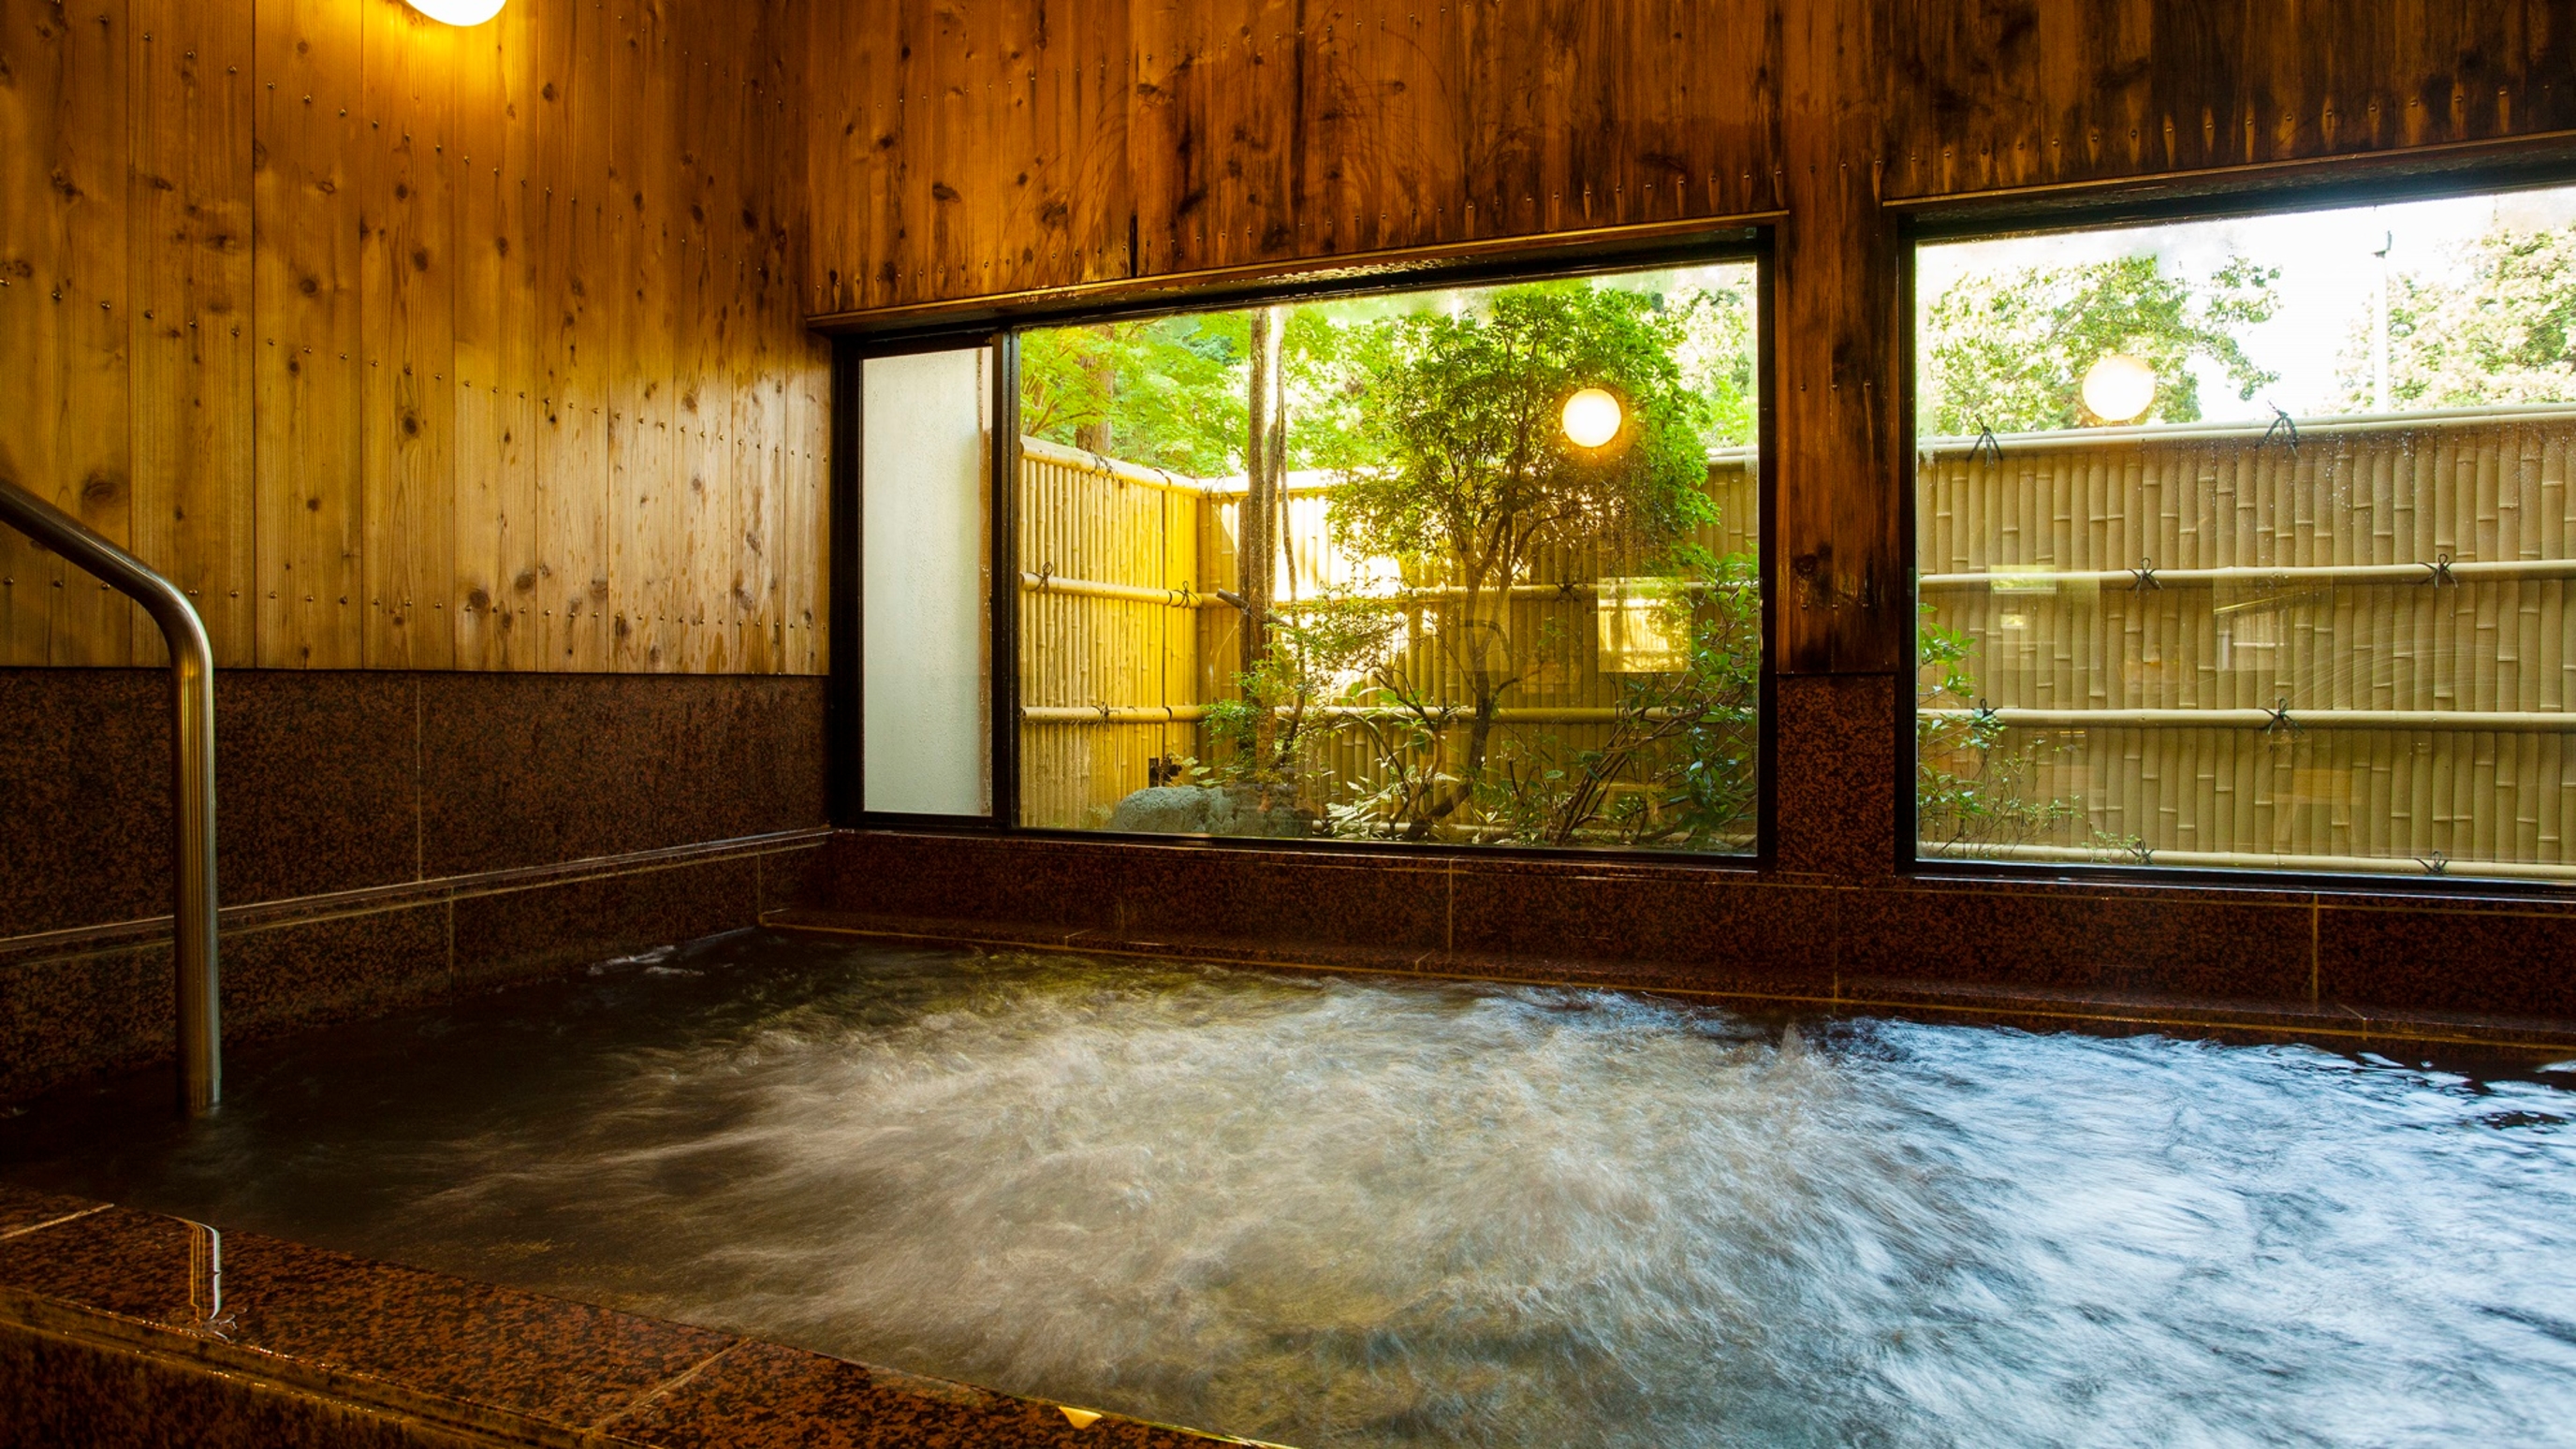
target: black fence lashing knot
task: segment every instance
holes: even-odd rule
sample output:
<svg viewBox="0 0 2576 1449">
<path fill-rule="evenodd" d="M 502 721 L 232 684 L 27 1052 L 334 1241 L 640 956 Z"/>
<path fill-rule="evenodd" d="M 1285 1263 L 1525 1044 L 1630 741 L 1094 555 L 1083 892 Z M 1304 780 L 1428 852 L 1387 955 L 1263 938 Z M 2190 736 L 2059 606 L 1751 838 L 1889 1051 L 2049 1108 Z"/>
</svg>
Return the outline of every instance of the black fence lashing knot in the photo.
<svg viewBox="0 0 2576 1449">
<path fill-rule="evenodd" d="M 2417 583 L 2439 587 L 2446 584 L 2457 587 L 2460 581 L 2452 574 L 2453 555 L 2447 552 L 2437 553 L 2434 561 L 2419 565 L 2428 569 L 2428 576 Z"/>
<path fill-rule="evenodd" d="M 2160 591 L 2164 587 L 2156 575 L 2156 570 L 2151 556 L 2142 556 L 2139 566 L 2127 571 L 2133 574 L 2133 592 L 2142 592 L 2152 589 Z"/>
<path fill-rule="evenodd" d="M 2418 863 L 2423 865 L 2428 875 L 2439 876 L 2446 875 L 2450 859 L 2444 851 L 2436 850 L 2428 855 L 2417 857 Z"/>
<path fill-rule="evenodd" d="M 2296 422 L 2286 411 L 2275 404 L 2274 409 L 2275 416 L 2258 446 L 2258 451 L 2272 443 L 2276 435 L 2284 435 L 2289 451 L 2294 454 L 2298 451 L 2300 439 Z"/>
<path fill-rule="evenodd" d="M 1049 590 L 1054 573 L 1052 563 L 1048 562 L 1041 565 L 1036 572 L 1037 578 L 1037 591 L 1044 592 Z"/>
<path fill-rule="evenodd" d="M 1578 580 L 1567 579 L 1559 582 L 1557 586 L 1557 596 L 1560 601 L 1571 601 L 1579 596 L 1582 586 Z"/>
<path fill-rule="evenodd" d="M 2000 726 L 1999 711 L 1981 696 L 1975 703 L 1973 713 L 1974 723 L 1981 726 Z"/>
<path fill-rule="evenodd" d="M 2000 443 L 1991 429 L 1980 420 L 1980 430 L 1969 452 L 1969 460 L 1973 465 L 1983 453 L 1992 466 L 2000 466 L 2002 459 Z"/>
<path fill-rule="evenodd" d="M 2276 697 L 2276 704 L 2268 710 L 2269 718 L 2262 731 L 2267 735 L 2285 727 L 2294 734 L 2305 734 L 2304 726 L 2292 717 L 2286 696 Z"/>
</svg>

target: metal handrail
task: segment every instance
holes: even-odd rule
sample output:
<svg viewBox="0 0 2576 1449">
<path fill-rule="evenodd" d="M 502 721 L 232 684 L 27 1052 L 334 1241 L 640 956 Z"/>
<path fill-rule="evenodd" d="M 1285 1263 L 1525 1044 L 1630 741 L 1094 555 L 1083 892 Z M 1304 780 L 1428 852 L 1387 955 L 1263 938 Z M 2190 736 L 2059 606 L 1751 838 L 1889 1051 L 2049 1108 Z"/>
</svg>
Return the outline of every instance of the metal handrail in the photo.
<svg viewBox="0 0 2576 1449">
<path fill-rule="evenodd" d="M 201 1115 L 218 1105 L 221 1093 L 221 1039 L 217 926 L 215 758 L 212 651 L 202 621 L 183 591 L 165 577 L 42 498 L 0 478 L 0 518 L 142 605 L 160 627 L 170 654 L 174 692 L 174 766 L 175 884 L 173 953 L 178 1023 L 179 1104 L 184 1114 Z"/>
</svg>

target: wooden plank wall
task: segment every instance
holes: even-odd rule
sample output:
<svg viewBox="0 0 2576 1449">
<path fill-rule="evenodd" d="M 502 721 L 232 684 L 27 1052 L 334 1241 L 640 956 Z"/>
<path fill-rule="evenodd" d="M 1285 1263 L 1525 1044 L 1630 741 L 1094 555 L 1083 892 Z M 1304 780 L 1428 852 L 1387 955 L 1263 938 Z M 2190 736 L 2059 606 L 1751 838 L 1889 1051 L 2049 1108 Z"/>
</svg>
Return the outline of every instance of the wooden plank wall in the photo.
<svg viewBox="0 0 2576 1449">
<path fill-rule="evenodd" d="M 0 0 L 0 373 L 17 392 L 0 412 L 0 473 L 60 502 L 193 592 L 224 666 L 821 672 L 827 351 L 804 330 L 803 0 L 705 6 L 673 0 L 513 0 L 494 22 L 464 30 L 429 22 L 397 0 Z M 0 665 L 155 663 L 159 637 L 137 610 L 0 531 Z"/>
<path fill-rule="evenodd" d="M 1785 673 L 1900 673 L 1906 652 L 1899 265 L 1894 201 L 2465 144 L 2576 129 L 2576 11 L 2563 0 L 2294 0 L 2250 7 L 2239 0 L 1823 0 L 1470 0 L 1399 6 L 1344 0 L 1135 0 L 1071 10 L 1039 0 L 815 5 L 807 44 L 815 243 L 804 298 L 821 315 L 1075 283 L 1663 220 L 1788 214 L 1779 234 L 1779 531 L 1775 657 Z"/>
</svg>

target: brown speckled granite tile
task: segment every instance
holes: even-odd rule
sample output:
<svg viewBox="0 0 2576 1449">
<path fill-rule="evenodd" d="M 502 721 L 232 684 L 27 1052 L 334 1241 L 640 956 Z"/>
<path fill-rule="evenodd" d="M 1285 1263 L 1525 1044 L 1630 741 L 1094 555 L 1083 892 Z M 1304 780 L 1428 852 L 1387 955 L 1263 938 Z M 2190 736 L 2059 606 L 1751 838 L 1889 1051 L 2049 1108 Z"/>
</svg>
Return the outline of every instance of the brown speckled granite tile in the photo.
<svg viewBox="0 0 2576 1449">
<path fill-rule="evenodd" d="M 609 1428 L 616 1434 L 666 1449 L 945 1449 L 1015 1449 L 1019 1446 L 1133 1446 L 1137 1449 L 1194 1449 L 1208 1438 L 1108 1415 L 1080 1430 L 1054 1407 L 763 1343 L 747 1341 Z"/>
<path fill-rule="evenodd" d="M 219 896 L 228 902 L 271 900 L 416 879 L 418 875 L 414 680 L 411 675 L 372 671 L 218 671 Z"/>
<path fill-rule="evenodd" d="M 0 1323 L 0 1449 L 165 1449 L 182 1444 L 190 1449 L 489 1449 L 494 1439 L 445 1431 L 399 1413 L 361 1408 L 178 1358 L 152 1357 Z"/>
<path fill-rule="evenodd" d="M 2176 1009 L 2266 1003 L 2294 1017 L 2312 1009 L 2313 936 L 2324 902 L 2325 1005 L 2342 989 L 2371 1012 L 2476 1011 L 2498 1021 L 2548 1015 L 2576 1024 L 2576 1007 L 2546 963 L 2569 957 L 2576 896 L 2441 897 L 1964 872 L 1857 880 L 1743 871 L 1647 858 L 1537 859 L 1455 852 L 1347 852 L 863 831 L 833 836 L 821 913 L 930 923 L 904 932 L 942 940 L 1010 940 L 1099 951 L 1163 951 L 1196 958 L 1832 1000 L 1839 981 L 1998 993 L 2063 992 L 2108 1001 L 2155 997 Z M 2398 940 L 2410 932 L 2435 941 L 2453 920 L 2467 920 L 2484 973 L 2406 974 L 2427 948 Z M 1445 950 L 1415 950 L 1437 928 Z"/>
<path fill-rule="evenodd" d="M 1113 897 L 1124 936 L 1170 934 L 1200 938 L 1224 937 L 1308 946 L 1363 947 L 1382 952 L 1429 952 L 1444 947 L 1448 926 L 1449 862 L 1386 852 L 1319 851 L 1295 853 L 1220 846 L 1163 846 L 1133 856 L 1144 867 L 1127 874 L 1098 868 L 1095 888 Z M 1094 861 L 1115 861 L 1116 854 L 1094 851 Z"/>
<path fill-rule="evenodd" d="M 421 676 L 426 873 L 435 876 L 540 864 L 815 826 L 824 819 L 823 680 L 803 677 L 459 673 Z"/>
<path fill-rule="evenodd" d="M 0 1101 L 22 1098 L 75 1075 L 106 1068 L 139 1064 L 173 1052 L 175 1041 L 174 993 L 166 945 L 51 958 L 33 957 L 0 964 Z"/>
<path fill-rule="evenodd" d="M 1897 678 L 1892 675 L 1782 676 L 1775 682 L 1776 732 L 1768 744 L 1773 753 L 1776 788 L 1775 861 L 1781 871 L 1852 878 L 1882 878 L 1894 873 L 1896 856 L 1895 791 L 1903 786 L 1897 766 Z"/>
<path fill-rule="evenodd" d="M 1844 892 L 1761 881 L 1745 871 L 1700 865 L 1494 859 L 1462 863 L 1455 876 L 1454 963 L 1487 956 L 1515 962 L 1588 962 L 1611 966 L 1622 979 L 1648 980 L 1677 989 L 1708 989 L 1828 977 Z"/>
<path fill-rule="evenodd" d="M 2187 1000 L 2307 1002 L 2310 983 L 2310 911 L 2301 899 L 2262 900 L 2135 889 L 1997 883 L 1976 889 L 1903 885 L 1853 891 L 1838 967 L 1844 975 L 2029 988 L 2149 992 Z"/>
<path fill-rule="evenodd" d="M 499 1409 L 568 1427 L 586 1427 L 633 1404 L 649 1390 L 704 1362 L 734 1340 L 724 1334 L 366 1260 L 254 1234 L 222 1234 L 221 1312 L 207 1317 L 200 1229 L 160 1215 L 113 1208 L 38 1232 L 0 1240 L 0 1285 L 84 1309 L 213 1337 L 232 1347 L 282 1356 L 314 1368 L 377 1380 L 416 1392 Z"/>
<path fill-rule="evenodd" d="M 736 857 L 692 862 L 657 869 L 462 898 L 454 901 L 454 977 L 460 985 L 492 980 L 518 978 L 758 923 L 758 866 L 752 859 Z"/>
<path fill-rule="evenodd" d="M 246 1039 L 376 1015 L 445 998 L 453 988 L 448 965 L 448 905 L 440 903 L 298 922 L 228 935 L 222 943 L 221 973 L 226 1031 Z"/>
<path fill-rule="evenodd" d="M 22 1232 L 32 1227 L 98 1208 L 102 1205 L 87 1199 L 41 1192 L 0 1182 L 0 1237 Z"/>
<path fill-rule="evenodd" d="M 700 1445 L 921 1446 L 1117 1445 L 1148 1449 L 1210 1442 L 1206 1437 L 1109 1415 L 1081 1429 L 1050 1405 L 621 1312 L 379 1263 L 251 1233 L 222 1234 L 157 1214 L 110 1207 L 0 1241 L 0 1391 L 16 1379 L 54 1384 L 45 1422 L 70 1421 L 90 1395 L 185 1443 L 451 1443 L 443 1424 L 491 1432 L 470 1442 L 522 1442 L 530 1428 L 671 1449 Z M 133 1351 L 87 1357 L 50 1347 L 67 1334 L 97 1336 Z M 372 1437 L 407 1410 L 431 1421 L 418 1439 Z M 46 1211 L 50 1202 L 0 1188 L 0 1214 Z M 252 1376 L 210 1400 L 207 1380 L 225 1370 Z M 346 1418 L 351 1438 L 306 1438 L 309 1427 Z M 207 1268 L 220 1260 L 220 1306 Z"/>
<path fill-rule="evenodd" d="M 831 854 L 825 843 L 818 843 L 762 856 L 759 862 L 759 908 L 764 912 L 814 907 L 823 903 L 830 894 Z"/>
<path fill-rule="evenodd" d="M 309 894 L 410 879 L 416 866 L 412 686 L 407 676 L 360 671 L 218 671 L 216 699 L 219 896 L 232 902 Z M 12 781 L 12 808 L 0 817 L 0 936 L 165 914 L 169 909 L 169 684 L 160 670 L 0 670 L 0 777 Z"/>
<path fill-rule="evenodd" d="M 7 781 L 8 805 L 0 811 L 0 937 L 149 915 L 169 910 L 169 678 L 164 670 L 0 669 L 0 781 Z"/>
<path fill-rule="evenodd" d="M 2370 1012 L 2398 1008 L 2576 1020 L 2576 899 L 2559 909 L 2518 904 L 2428 903 L 2414 910 L 2330 902 L 2320 910 L 2318 926 L 2319 974 L 2326 997 Z"/>
<path fill-rule="evenodd" d="M 229 904 L 278 899 L 442 875 L 530 866 L 820 825 L 824 809 L 823 681 L 785 677 L 511 675 L 441 672 L 224 670 L 217 673 L 219 893 Z M 131 919 L 168 911 L 168 680 L 161 670 L 0 669 L 0 778 L 12 783 L 10 809 L 0 812 L 0 938 Z"/>
</svg>

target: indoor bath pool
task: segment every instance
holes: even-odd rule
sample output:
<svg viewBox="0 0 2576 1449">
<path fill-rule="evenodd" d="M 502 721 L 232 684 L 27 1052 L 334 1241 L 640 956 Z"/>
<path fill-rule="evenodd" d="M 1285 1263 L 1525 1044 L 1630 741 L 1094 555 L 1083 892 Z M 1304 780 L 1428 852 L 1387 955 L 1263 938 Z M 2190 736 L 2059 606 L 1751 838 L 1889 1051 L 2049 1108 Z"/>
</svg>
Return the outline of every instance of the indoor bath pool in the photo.
<svg viewBox="0 0 2576 1449">
<path fill-rule="evenodd" d="M 1767 1021 L 1632 996 L 895 948 L 741 934 L 596 967 L 585 977 L 235 1055 L 230 1100 L 213 1122 L 158 1126 L 163 1076 L 42 1105 L 4 1124 L 9 1179 L 1163 1421 L 1299 1445 L 2576 1444 L 2576 1102 L 2553 1071 L 2490 1079 L 2321 1051 L 1874 1021 Z"/>
</svg>

